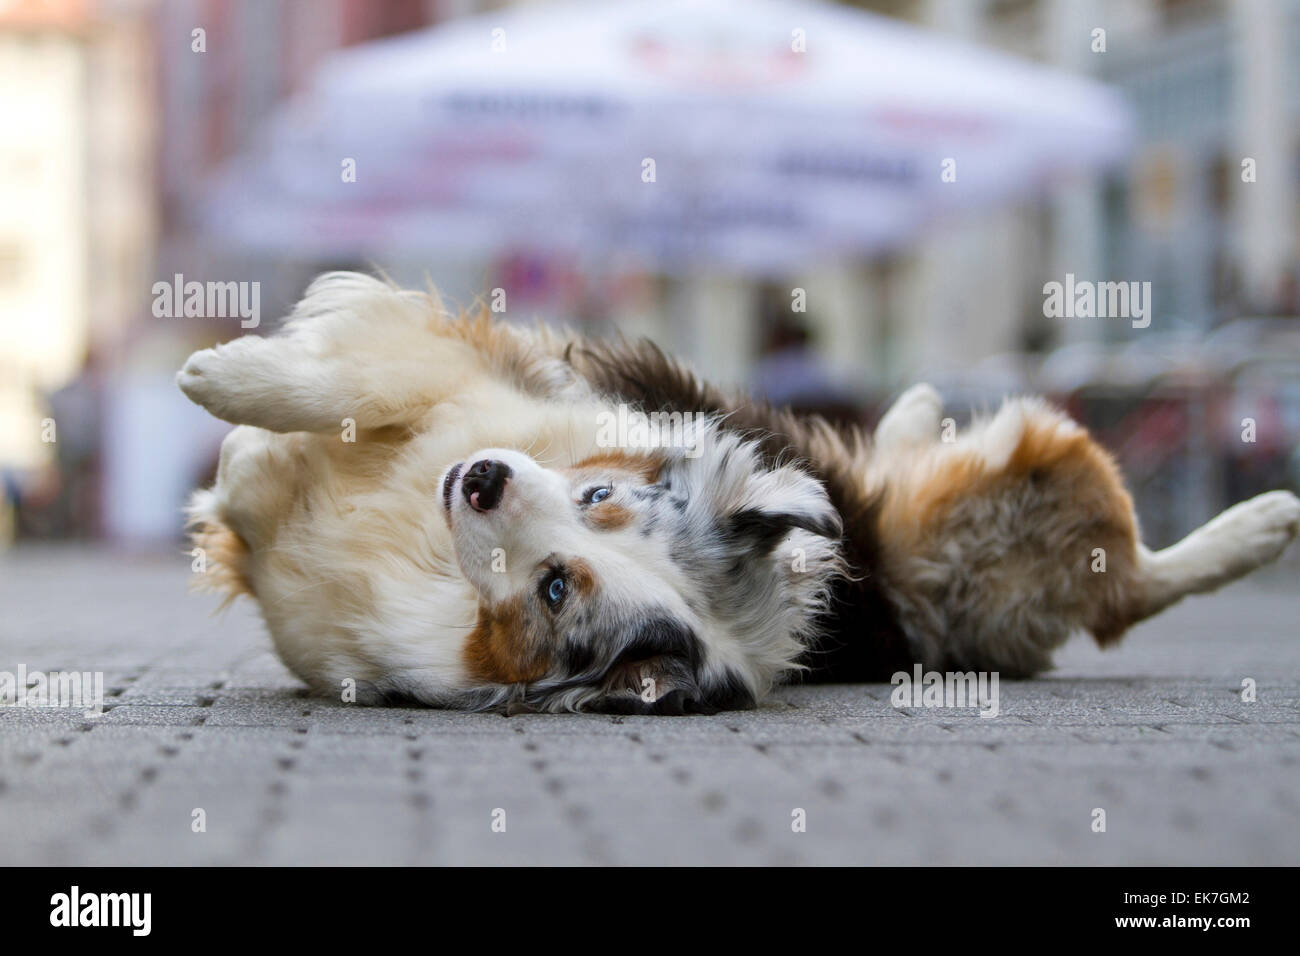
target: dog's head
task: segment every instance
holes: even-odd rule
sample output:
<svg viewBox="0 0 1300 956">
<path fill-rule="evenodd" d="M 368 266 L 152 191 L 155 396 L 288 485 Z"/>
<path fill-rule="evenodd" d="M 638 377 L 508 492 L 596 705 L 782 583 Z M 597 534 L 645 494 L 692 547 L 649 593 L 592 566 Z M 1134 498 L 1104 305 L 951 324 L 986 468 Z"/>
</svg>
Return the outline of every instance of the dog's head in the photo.
<svg viewBox="0 0 1300 956">
<path fill-rule="evenodd" d="M 751 442 L 705 425 L 686 451 L 610 451 L 561 470 L 548 469 L 517 450 L 483 449 L 450 468 L 441 479 L 441 506 L 452 531 L 458 563 L 479 596 L 478 620 L 462 650 L 480 702 L 537 710 L 599 710 L 630 713 L 710 712 L 750 706 L 801 653 L 838 567 L 839 517 L 821 484 L 795 465 L 765 467 Z"/>
</svg>

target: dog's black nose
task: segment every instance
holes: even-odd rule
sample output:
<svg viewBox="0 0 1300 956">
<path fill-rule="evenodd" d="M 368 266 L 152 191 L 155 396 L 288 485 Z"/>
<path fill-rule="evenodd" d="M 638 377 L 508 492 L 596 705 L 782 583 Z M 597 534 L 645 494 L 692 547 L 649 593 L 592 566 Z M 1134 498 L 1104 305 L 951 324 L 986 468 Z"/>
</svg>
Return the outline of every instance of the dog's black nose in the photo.
<svg viewBox="0 0 1300 956">
<path fill-rule="evenodd" d="M 471 464 L 462 481 L 462 492 L 467 502 L 477 511 L 490 511 L 498 505 L 503 495 L 506 484 L 512 473 L 510 467 L 499 461 L 483 459 Z"/>
</svg>

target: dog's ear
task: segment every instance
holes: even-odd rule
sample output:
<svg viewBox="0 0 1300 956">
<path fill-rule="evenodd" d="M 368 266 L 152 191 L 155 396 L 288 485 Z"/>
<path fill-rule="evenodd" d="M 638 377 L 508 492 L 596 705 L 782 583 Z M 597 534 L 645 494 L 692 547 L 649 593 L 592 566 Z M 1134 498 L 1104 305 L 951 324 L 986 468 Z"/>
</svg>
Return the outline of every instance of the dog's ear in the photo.
<svg viewBox="0 0 1300 956">
<path fill-rule="evenodd" d="M 722 516 L 721 528 L 748 546 L 769 550 L 795 527 L 826 538 L 839 538 L 842 532 L 842 520 L 822 483 L 805 469 L 793 463 L 773 467 L 763 461 L 758 445 L 733 432 L 722 430 L 715 421 L 695 422 L 687 450 L 668 456 L 664 476 L 670 481 L 680 481 L 692 505 Z"/>
<path fill-rule="evenodd" d="M 601 683 L 601 695 L 588 708 L 611 713 L 642 714 L 676 714 L 712 712 L 697 681 L 696 672 L 700 659 L 700 645 L 697 637 L 688 626 L 671 618 L 657 617 L 640 624 L 605 673 Z"/>
<path fill-rule="evenodd" d="M 731 537 L 749 542 L 759 553 L 767 553 L 793 529 L 798 528 L 822 537 L 836 538 L 840 536 L 840 524 L 837 515 L 802 514 L 785 511 L 762 511 L 755 509 L 748 509 L 729 516 L 727 528 Z"/>
<path fill-rule="evenodd" d="M 606 713 L 680 715 L 694 713 L 714 713 L 718 710 L 708 704 L 689 665 L 680 657 L 660 656 L 639 660 L 619 663 L 610 669 L 603 684 L 601 696 L 591 705 L 591 709 Z"/>
<path fill-rule="evenodd" d="M 669 619 L 659 618 L 645 623 L 604 674 L 599 697 L 588 704 L 586 709 L 610 713 L 656 715 L 712 714 L 722 710 L 748 709 L 756 704 L 756 694 L 739 676 L 729 671 L 702 674 L 700 647 L 697 637 L 687 626 Z"/>
<path fill-rule="evenodd" d="M 733 538 L 743 541 L 764 553 L 774 548 L 787 533 L 796 528 L 826 538 L 839 538 L 842 531 L 842 522 L 823 485 L 808 473 L 795 466 L 788 465 L 769 471 L 758 471 L 752 475 L 736 508 L 727 516 L 725 528 Z"/>
</svg>

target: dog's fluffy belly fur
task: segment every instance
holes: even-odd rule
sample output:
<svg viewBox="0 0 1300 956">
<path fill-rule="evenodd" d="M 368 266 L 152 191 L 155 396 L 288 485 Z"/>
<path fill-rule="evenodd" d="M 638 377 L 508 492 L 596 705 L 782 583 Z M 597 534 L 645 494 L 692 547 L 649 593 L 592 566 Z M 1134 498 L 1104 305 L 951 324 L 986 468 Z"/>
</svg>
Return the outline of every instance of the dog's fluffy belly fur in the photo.
<svg viewBox="0 0 1300 956">
<path fill-rule="evenodd" d="M 951 442 L 940 441 L 941 400 L 925 385 L 905 393 L 870 435 L 844 432 L 715 390 L 647 344 L 598 344 L 443 314 L 432 298 L 399 292 L 363 276 L 336 274 L 317 281 L 280 336 L 246 339 L 193 355 L 178 379 L 189 397 L 238 426 L 226 440 L 216 485 L 196 495 L 191 510 L 196 542 L 207 554 L 211 587 L 257 598 L 282 660 L 318 692 L 337 696 L 353 681 L 362 702 L 406 697 L 431 704 L 676 712 L 750 705 L 778 679 L 882 679 L 917 660 L 929 668 L 996 671 L 1022 677 L 1049 667 L 1052 651 L 1077 630 L 1111 644 L 1131 625 L 1191 593 L 1210 590 L 1280 555 L 1300 525 L 1300 502 L 1282 491 L 1237 506 L 1169 550 L 1143 549 L 1131 503 L 1112 459 L 1077 425 L 1039 400 L 1013 400 Z M 698 436 L 698 454 L 599 448 L 600 416 L 624 403 L 643 409 L 715 415 Z M 480 454 L 512 465 L 501 506 L 484 512 L 453 465 Z M 444 509 L 443 476 L 455 492 Z"/>
</svg>

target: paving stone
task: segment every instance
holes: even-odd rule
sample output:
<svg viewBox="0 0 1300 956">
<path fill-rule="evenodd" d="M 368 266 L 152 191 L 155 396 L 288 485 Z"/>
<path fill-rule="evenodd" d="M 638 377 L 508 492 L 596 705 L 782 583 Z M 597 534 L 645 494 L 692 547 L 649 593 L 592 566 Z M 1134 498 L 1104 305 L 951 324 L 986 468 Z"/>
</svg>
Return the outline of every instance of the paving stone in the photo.
<svg viewBox="0 0 1300 956">
<path fill-rule="evenodd" d="M 0 670 L 103 670 L 107 700 L 102 716 L 52 708 L 0 707 L 0 842 L 6 862 L 66 864 L 673 864 L 1300 864 L 1300 647 L 1294 565 L 1183 605 L 1134 630 L 1120 650 L 1103 653 L 1081 638 L 1063 648 L 1055 672 L 1033 681 L 999 683 L 999 717 L 983 719 L 975 708 L 892 707 L 890 685 L 782 687 L 757 711 L 688 718 L 466 714 L 431 710 L 364 708 L 310 697 L 274 657 L 255 609 L 243 604 L 213 617 L 213 599 L 188 595 L 188 558 L 137 558 L 95 549 L 25 547 L 0 557 Z M 1242 679 L 1256 681 L 1257 701 L 1241 701 Z M 1092 813 L 1106 810 L 1107 830 L 1093 832 Z"/>
</svg>

